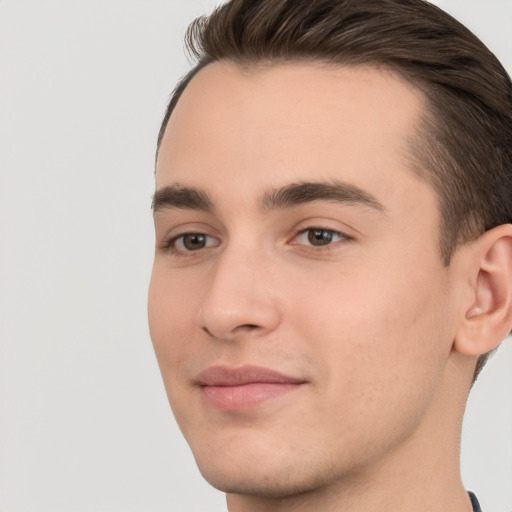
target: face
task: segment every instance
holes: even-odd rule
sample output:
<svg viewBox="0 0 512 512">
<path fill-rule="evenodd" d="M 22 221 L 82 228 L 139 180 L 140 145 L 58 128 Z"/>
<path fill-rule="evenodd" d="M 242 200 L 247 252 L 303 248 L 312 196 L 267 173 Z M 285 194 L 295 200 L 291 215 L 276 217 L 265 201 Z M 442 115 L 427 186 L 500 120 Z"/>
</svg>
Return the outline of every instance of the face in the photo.
<svg viewBox="0 0 512 512">
<path fill-rule="evenodd" d="M 205 478 L 215 486 L 230 493 L 282 496 L 337 484 L 354 474 L 372 471 L 398 455 L 412 437 L 420 440 L 432 421 L 454 332 L 451 275 L 440 259 L 438 204 L 433 190 L 407 167 L 407 142 L 421 109 L 421 94 L 392 74 L 378 69 L 289 64 L 242 71 L 231 63 L 215 63 L 202 70 L 187 87 L 172 115 L 162 143 L 157 166 L 155 205 L 156 251 L 149 296 L 150 331 L 172 409 Z"/>
</svg>

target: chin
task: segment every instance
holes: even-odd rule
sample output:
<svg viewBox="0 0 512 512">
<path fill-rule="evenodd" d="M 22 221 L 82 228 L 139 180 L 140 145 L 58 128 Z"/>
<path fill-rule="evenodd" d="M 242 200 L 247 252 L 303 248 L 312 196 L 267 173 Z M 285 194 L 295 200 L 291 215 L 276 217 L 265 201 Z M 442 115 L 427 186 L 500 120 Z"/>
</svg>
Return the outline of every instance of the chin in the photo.
<svg viewBox="0 0 512 512">
<path fill-rule="evenodd" d="M 306 493 L 328 485 L 339 471 L 322 461 L 314 461 L 314 457 L 305 457 L 303 461 L 298 456 L 300 452 L 295 452 L 293 457 L 281 456 L 271 449 L 255 454 L 253 450 L 240 450 L 234 456 L 225 451 L 218 451 L 215 457 L 202 457 L 196 454 L 196 462 L 202 475 L 208 483 L 217 489 L 228 494 L 234 494 L 249 495 L 270 498 L 284 498 Z"/>
<path fill-rule="evenodd" d="M 279 472 L 265 471 L 263 475 L 260 468 L 254 467 L 243 473 L 239 471 L 224 471 L 219 469 L 211 470 L 204 470 L 200 468 L 201 473 L 207 482 L 217 489 L 227 494 L 232 494 L 249 495 L 270 498 L 284 498 L 311 491 L 320 486 L 301 478 L 292 468 L 281 468 Z"/>
</svg>

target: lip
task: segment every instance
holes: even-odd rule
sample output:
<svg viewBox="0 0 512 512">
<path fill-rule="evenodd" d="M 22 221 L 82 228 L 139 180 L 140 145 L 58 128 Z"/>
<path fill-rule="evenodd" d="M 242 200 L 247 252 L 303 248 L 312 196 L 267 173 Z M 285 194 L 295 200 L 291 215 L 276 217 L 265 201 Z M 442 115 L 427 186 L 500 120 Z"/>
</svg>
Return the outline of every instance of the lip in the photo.
<svg viewBox="0 0 512 512">
<path fill-rule="evenodd" d="M 263 403 L 289 393 L 300 388 L 306 382 L 304 379 L 286 375 L 275 370 L 263 367 L 246 365 L 241 367 L 213 366 L 201 372 L 197 378 L 197 384 L 200 388 L 203 398 L 207 405 L 222 411 L 242 411 L 254 408 Z"/>
</svg>

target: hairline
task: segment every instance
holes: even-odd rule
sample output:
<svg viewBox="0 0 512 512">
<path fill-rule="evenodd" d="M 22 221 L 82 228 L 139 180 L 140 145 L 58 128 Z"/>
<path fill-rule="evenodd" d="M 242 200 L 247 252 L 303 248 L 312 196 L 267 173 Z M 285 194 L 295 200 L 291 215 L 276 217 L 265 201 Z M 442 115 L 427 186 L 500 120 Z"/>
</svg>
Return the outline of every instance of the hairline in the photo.
<svg viewBox="0 0 512 512">
<path fill-rule="evenodd" d="M 200 60 L 191 70 L 180 79 L 170 97 L 167 109 L 158 134 L 155 163 L 158 159 L 161 143 L 171 116 L 181 97 L 192 80 L 205 68 L 216 63 L 230 63 L 236 66 L 241 72 L 246 74 L 254 70 L 285 65 L 301 64 L 322 65 L 334 68 L 356 68 L 360 67 L 386 71 L 390 73 L 396 78 L 407 83 L 419 92 L 423 104 L 427 110 L 430 102 L 428 91 L 429 87 L 427 83 L 419 83 L 420 81 L 409 76 L 404 70 L 390 62 L 379 61 L 374 59 L 326 58 L 314 56 L 291 56 L 293 57 L 251 58 L 243 59 L 229 58 Z"/>
</svg>

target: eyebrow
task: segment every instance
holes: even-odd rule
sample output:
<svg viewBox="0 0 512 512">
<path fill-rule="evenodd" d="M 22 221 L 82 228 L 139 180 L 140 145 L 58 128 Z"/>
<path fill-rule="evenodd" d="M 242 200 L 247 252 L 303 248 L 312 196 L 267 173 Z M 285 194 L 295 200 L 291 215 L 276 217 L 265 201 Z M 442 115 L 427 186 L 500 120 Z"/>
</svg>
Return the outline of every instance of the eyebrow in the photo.
<svg viewBox="0 0 512 512">
<path fill-rule="evenodd" d="M 169 185 L 156 191 L 153 197 L 152 204 L 153 215 L 163 209 L 170 208 L 181 209 L 198 210 L 208 212 L 214 211 L 213 203 L 206 192 L 196 188 L 183 186 L 179 184 Z"/>
<path fill-rule="evenodd" d="M 330 182 L 303 182 L 293 183 L 280 188 L 272 189 L 264 193 L 259 202 L 261 210 L 267 211 L 291 208 L 300 205 L 317 201 L 327 201 L 345 204 L 352 204 L 365 206 L 383 213 L 387 210 L 372 194 L 352 184 L 334 180 Z M 170 208 L 196 210 L 207 212 L 214 212 L 214 204 L 206 192 L 201 189 L 174 184 L 157 190 L 153 196 L 152 207 L 154 214 L 163 209 Z"/>
<path fill-rule="evenodd" d="M 382 212 L 386 211 L 385 207 L 370 193 L 354 185 L 339 181 L 335 180 L 329 182 L 304 182 L 294 183 L 265 193 L 261 200 L 261 205 L 262 209 L 267 210 L 284 209 L 299 205 L 316 201 L 330 201 L 339 203 L 361 205 Z"/>
</svg>

